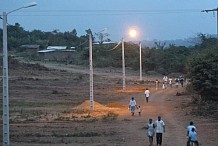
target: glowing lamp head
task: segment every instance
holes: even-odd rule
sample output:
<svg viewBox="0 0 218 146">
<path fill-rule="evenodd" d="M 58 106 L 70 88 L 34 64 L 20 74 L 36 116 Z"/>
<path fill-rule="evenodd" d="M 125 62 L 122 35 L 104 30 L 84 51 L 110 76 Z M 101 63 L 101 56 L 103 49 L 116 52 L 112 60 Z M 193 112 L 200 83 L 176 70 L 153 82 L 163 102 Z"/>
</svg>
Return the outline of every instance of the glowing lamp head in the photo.
<svg viewBox="0 0 218 146">
<path fill-rule="evenodd" d="M 137 34 L 137 31 L 135 29 L 131 29 L 129 32 L 129 36 L 133 38 L 135 38 Z"/>
</svg>

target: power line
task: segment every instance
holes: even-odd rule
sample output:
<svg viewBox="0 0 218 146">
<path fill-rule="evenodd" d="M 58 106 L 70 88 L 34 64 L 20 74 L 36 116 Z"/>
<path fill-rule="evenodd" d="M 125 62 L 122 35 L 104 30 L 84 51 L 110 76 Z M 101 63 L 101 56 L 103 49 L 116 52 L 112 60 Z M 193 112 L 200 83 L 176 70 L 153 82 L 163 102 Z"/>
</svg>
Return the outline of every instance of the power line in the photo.
<svg viewBox="0 0 218 146">
<path fill-rule="evenodd" d="M 20 14 L 25 12 L 19 12 L 19 14 L 15 14 L 14 16 L 83 16 L 100 15 L 138 15 L 155 14 L 167 14 L 184 13 L 196 13 L 201 11 L 198 9 L 174 9 L 170 10 L 44 10 L 32 11 L 28 11 L 28 13 L 34 13 L 32 14 L 26 14 L 22 15 Z"/>
<path fill-rule="evenodd" d="M 215 9 L 203 10 L 200 12 L 208 12 L 206 13 L 211 12 L 215 12 L 216 10 L 217 14 L 217 39 L 218 37 L 218 8 Z"/>
</svg>

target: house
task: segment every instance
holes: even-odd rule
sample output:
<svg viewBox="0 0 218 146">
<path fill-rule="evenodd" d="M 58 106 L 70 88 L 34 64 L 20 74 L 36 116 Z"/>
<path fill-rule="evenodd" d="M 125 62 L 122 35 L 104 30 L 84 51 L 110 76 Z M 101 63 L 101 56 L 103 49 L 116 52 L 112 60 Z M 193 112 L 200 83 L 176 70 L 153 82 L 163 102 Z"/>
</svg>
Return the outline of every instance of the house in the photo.
<svg viewBox="0 0 218 146">
<path fill-rule="evenodd" d="M 73 58 L 73 57 L 75 50 L 69 49 L 67 49 L 67 46 L 49 46 L 44 50 L 42 50 L 38 51 L 38 54 L 39 58 L 46 60 L 57 61 L 65 61 Z"/>
<path fill-rule="evenodd" d="M 39 50 L 40 45 L 21 45 L 18 49 L 17 51 L 19 52 L 32 53 L 30 54 L 35 53 Z"/>
</svg>

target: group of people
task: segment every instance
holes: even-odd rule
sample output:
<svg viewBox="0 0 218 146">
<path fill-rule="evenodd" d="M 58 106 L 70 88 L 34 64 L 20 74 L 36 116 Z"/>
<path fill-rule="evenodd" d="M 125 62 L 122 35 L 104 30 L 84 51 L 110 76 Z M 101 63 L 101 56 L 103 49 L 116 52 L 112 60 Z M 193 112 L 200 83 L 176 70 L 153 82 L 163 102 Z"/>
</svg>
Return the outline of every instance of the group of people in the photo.
<svg viewBox="0 0 218 146">
<path fill-rule="evenodd" d="M 134 116 L 135 109 L 139 110 L 138 111 L 139 116 L 141 116 L 141 111 L 142 111 L 140 106 L 137 106 L 136 101 L 134 98 L 135 97 L 132 97 L 129 104 L 129 109 L 131 112 L 132 116 Z"/>
<path fill-rule="evenodd" d="M 161 116 L 158 116 L 158 118 L 153 124 L 152 119 L 149 119 L 149 121 L 146 127 L 147 131 L 147 135 L 149 139 L 149 146 L 152 146 L 153 144 L 153 138 L 156 132 L 156 140 L 157 146 L 161 146 L 162 144 L 162 138 L 163 134 L 165 131 L 165 124 L 163 120 L 162 121 Z M 197 132 L 196 127 L 195 127 L 193 122 L 191 121 L 189 126 L 187 128 L 187 135 L 188 139 L 187 142 L 187 146 L 199 146 L 199 144 L 197 138 Z"/>
<path fill-rule="evenodd" d="M 137 106 L 136 101 L 134 98 L 135 97 L 132 97 L 129 103 L 129 109 L 131 112 L 133 117 L 134 115 L 135 109 L 139 110 L 138 111 L 139 116 L 141 116 L 141 112 L 142 110 L 140 106 Z M 147 88 L 146 87 L 144 94 L 145 94 L 145 98 L 146 102 L 148 102 L 150 95 L 151 94 L 149 89 Z"/>
<path fill-rule="evenodd" d="M 161 116 L 158 116 L 158 118 L 153 124 L 152 119 L 149 119 L 149 121 L 146 127 L 147 131 L 147 135 L 149 139 L 149 146 L 152 146 L 153 144 L 153 138 L 156 132 L 156 140 L 157 146 L 161 146 L 162 144 L 162 138 L 163 134 L 165 131 L 165 124 L 163 120 L 162 121 Z"/>
<path fill-rule="evenodd" d="M 147 135 L 149 139 L 149 145 L 152 146 L 153 144 L 153 138 L 155 135 L 156 133 L 156 140 L 157 146 L 161 146 L 162 144 L 162 138 L 163 134 L 165 131 L 165 124 L 163 120 L 162 121 L 161 116 L 158 116 L 158 119 L 153 123 L 152 119 L 149 119 L 149 121 L 146 127 L 147 131 Z M 196 144 L 194 145 L 197 146 L 199 145 L 197 138 L 197 135 L 196 128 L 193 123 L 194 122 L 190 122 L 190 124 L 187 128 L 187 135 L 188 137 L 187 146 L 193 146 L 189 144 L 192 143 Z M 132 97 L 129 104 L 129 108 L 131 111 L 133 117 L 134 115 L 135 109 L 139 110 L 138 111 L 139 116 L 141 116 L 141 112 L 142 110 L 140 106 L 137 106 L 136 101 L 134 98 L 135 97 Z M 145 93 L 146 102 L 148 102 L 149 96 L 150 96 L 150 92 L 148 88 L 146 88 Z"/>
<path fill-rule="evenodd" d="M 166 89 L 169 83 L 169 87 L 171 87 L 172 89 L 173 81 L 172 77 L 169 77 L 169 78 L 166 76 L 163 77 L 163 81 L 162 88 L 165 89 Z M 177 89 L 179 85 L 179 82 L 183 88 L 184 82 L 184 78 L 181 74 L 180 76 L 175 78 L 174 81 L 175 79 L 175 85 Z"/>
</svg>

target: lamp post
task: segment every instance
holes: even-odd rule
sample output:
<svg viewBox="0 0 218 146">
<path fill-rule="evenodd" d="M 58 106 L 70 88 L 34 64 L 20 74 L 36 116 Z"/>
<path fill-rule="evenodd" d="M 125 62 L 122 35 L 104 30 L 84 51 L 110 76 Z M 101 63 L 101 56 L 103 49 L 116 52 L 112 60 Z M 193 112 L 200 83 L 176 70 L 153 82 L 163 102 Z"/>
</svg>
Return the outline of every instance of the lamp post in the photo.
<svg viewBox="0 0 218 146">
<path fill-rule="evenodd" d="M 140 69 L 140 81 L 142 81 L 142 55 L 141 50 L 142 46 L 140 41 L 139 44 L 139 55 Z"/>
<path fill-rule="evenodd" d="M 90 109 L 93 110 L 94 108 L 93 93 L 93 68 L 92 53 L 92 36 L 93 35 L 89 34 L 89 56 L 90 70 Z"/>
<path fill-rule="evenodd" d="M 125 77 L 126 79 L 125 74 L 125 59 L 124 46 L 124 38 L 122 38 L 122 65 L 123 79 L 123 90 L 127 89 L 126 88 L 126 84 Z"/>
<path fill-rule="evenodd" d="M 3 22 L 3 146 L 8 146 L 10 145 L 9 132 L 9 102 L 8 85 L 8 56 L 7 35 L 7 18 L 8 14 L 9 14 L 13 12 L 17 11 L 21 9 L 30 7 L 38 5 L 34 2 L 33 2 L 29 4 L 21 7 L 17 9 L 11 11 L 7 13 L 8 12 L 3 12 L 3 18 L 2 16 Z"/>
<path fill-rule="evenodd" d="M 140 77 L 140 82 L 142 79 L 142 57 L 141 52 L 142 46 L 140 41 L 139 44 L 139 63 Z M 129 32 L 129 36 L 133 38 L 135 38 L 137 35 L 137 33 L 136 29 L 131 29 Z"/>
</svg>

